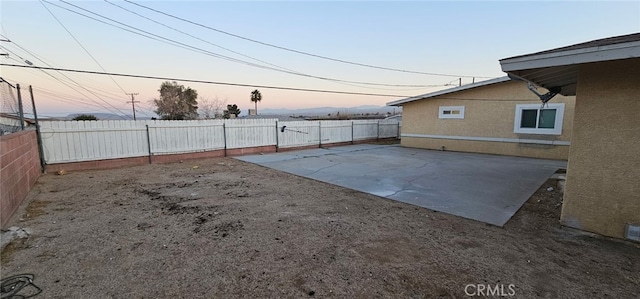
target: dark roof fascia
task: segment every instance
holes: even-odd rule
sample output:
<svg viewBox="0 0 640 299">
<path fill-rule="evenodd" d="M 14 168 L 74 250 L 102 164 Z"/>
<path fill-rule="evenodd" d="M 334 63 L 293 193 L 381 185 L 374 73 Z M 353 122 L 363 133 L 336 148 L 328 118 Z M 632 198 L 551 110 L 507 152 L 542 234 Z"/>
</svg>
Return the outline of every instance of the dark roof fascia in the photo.
<svg viewBox="0 0 640 299">
<path fill-rule="evenodd" d="M 503 71 L 508 73 L 513 71 L 528 70 L 532 70 L 551 67 L 589 63 L 625 59 L 640 57 L 640 33 L 623 39 L 619 39 L 614 43 L 607 44 L 603 42 L 594 41 L 577 45 L 571 46 L 530 54 L 507 58 L 499 60 Z"/>
<path fill-rule="evenodd" d="M 613 45 L 632 42 L 636 41 L 640 41 L 640 33 L 636 33 L 632 34 L 606 38 L 600 39 L 558 48 L 527 54 L 502 59 L 499 61 L 507 60 L 511 60 L 531 56 L 535 56 L 545 54 L 550 54 L 575 50 Z"/>
</svg>

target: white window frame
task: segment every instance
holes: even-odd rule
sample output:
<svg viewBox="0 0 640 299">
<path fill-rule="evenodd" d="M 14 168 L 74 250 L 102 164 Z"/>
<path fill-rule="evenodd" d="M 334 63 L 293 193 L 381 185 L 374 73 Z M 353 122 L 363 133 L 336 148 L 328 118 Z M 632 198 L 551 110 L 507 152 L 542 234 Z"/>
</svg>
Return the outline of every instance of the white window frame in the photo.
<svg viewBox="0 0 640 299">
<path fill-rule="evenodd" d="M 545 104 L 543 109 L 541 104 L 517 104 L 515 110 L 514 133 L 527 134 L 561 135 L 564 115 L 565 103 L 555 103 L 553 104 Z M 556 116 L 554 126 L 554 128 L 521 128 L 522 110 L 532 110 L 537 109 L 538 111 L 536 122 L 537 123 L 539 118 L 539 114 L 542 107 L 542 110 L 551 109 L 556 109 Z"/>
<path fill-rule="evenodd" d="M 440 106 L 439 109 L 439 118 L 442 119 L 464 119 L 465 106 Z M 456 110 L 460 112 L 459 114 L 452 114 L 454 113 L 446 114 L 443 112 L 447 111 L 452 111 L 450 112 L 456 111 Z"/>
</svg>

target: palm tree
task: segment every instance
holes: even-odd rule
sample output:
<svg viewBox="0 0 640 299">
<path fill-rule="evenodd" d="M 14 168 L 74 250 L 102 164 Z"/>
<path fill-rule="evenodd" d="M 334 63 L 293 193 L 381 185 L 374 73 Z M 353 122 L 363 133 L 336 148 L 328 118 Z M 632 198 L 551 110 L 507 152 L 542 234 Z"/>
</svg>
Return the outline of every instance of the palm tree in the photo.
<svg viewBox="0 0 640 299">
<path fill-rule="evenodd" d="M 262 100 L 262 97 L 260 91 L 256 89 L 257 90 L 255 90 L 251 92 L 251 96 L 250 100 L 255 103 L 255 109 L 257 115 L 257 103 Z"/>
</svg>

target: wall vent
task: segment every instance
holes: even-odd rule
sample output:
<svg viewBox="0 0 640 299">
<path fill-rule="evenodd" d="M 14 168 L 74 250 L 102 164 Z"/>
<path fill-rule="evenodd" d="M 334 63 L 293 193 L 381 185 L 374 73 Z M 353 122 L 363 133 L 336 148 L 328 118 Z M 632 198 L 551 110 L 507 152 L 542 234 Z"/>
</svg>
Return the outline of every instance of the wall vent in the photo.
<svg viewBox="0 0 640 299">
<path fill-rule="evenodd" d="M 640 224 L 627 224 L 626 231 L 626 239 L 632 240 L 635 241 L 640 242 Z"/>
</svg>

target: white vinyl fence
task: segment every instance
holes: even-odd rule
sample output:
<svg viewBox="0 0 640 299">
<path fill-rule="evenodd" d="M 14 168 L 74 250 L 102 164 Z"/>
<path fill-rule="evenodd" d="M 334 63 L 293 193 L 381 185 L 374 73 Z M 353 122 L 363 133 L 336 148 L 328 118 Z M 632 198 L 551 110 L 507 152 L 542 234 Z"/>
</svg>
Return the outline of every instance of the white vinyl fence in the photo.
<svg viewBox="0 0 640 299">
<path fill-rule="evenodd" d="M 143 121 L 116 120 L 94 121 L 46 121 L 40 123 L 45 162 L 49 164 L 159 155 L 266 146 L 274 146 L 281 148 L 305 146 L 383 138 L 399 138 L 400 124 L 396 121 L 359 120 L 337 121 L 278 121 L 274 119 L 234 119 L 225 120 L 161 121 L 157 120 Z"/>
</svg>

